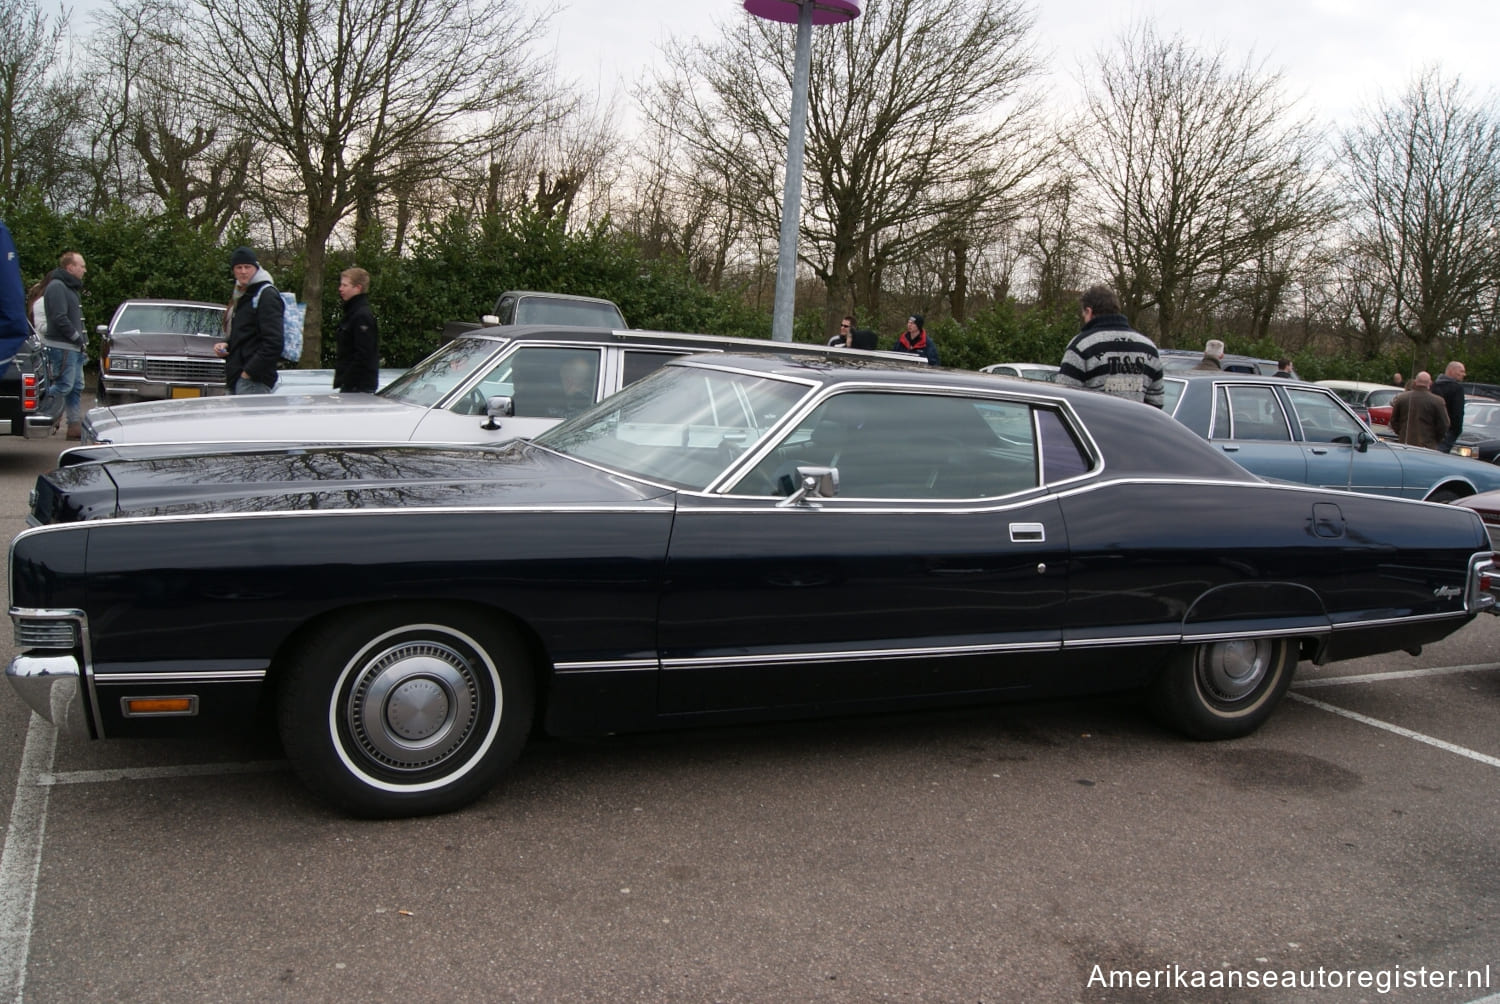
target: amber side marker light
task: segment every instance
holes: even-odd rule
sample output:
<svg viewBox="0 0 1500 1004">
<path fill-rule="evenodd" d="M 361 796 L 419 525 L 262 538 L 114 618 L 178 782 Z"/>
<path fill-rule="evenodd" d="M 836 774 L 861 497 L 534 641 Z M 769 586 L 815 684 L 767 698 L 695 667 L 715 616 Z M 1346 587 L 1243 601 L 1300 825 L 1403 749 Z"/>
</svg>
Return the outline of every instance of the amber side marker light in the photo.
<svg viewBox="0 0 1500 1004">
<path fill-rule="evenodd" d="M 122 712 L 127 717 L 176 716 L 191 716 L 197 714 L 198 700 L 196 696 L 173 696 L 169 697 L 121 697 Z"/>
</svg>

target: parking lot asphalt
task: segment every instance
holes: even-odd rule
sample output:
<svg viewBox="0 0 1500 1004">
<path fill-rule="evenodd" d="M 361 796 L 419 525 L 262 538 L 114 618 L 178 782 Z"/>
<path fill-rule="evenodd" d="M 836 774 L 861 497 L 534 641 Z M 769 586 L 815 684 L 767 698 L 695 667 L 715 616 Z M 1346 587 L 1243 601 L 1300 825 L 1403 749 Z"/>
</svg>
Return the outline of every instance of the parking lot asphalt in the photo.
<svg viewBox="0 0 1500 1004">
<path fill-rule="evenodd" d="M 335 815 L 302 790 L 271 738 L 231 736 L 205 743 L 80 743 L 59 737 L 5 688 L 0 695 L 0 815 L 7 830 L 0 865 L 0 998 L 30 1001 L 1314 1001 L 1500 1002 L 1500 618 L 1485 616 L 1427 651 L 1300 669 L 1291 696 L 1259 733 L 1235 742 L 1193 743 L 1159 729 L 1129 696 L 565 742 L 537 739 L 492 793 L 462 813 L 412 820 L 360 823 Z M 23 527 L 28 488 L 64 444 L 58 440 L 0 442 L 0 525 L 7 541 Z"/>
</svg>

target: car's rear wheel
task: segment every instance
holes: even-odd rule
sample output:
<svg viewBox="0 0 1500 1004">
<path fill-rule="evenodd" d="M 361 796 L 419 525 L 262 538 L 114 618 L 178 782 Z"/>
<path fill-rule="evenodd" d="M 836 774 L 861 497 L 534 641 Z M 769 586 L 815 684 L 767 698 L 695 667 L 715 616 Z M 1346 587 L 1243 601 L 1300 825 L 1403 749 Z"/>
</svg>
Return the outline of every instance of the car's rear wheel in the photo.
<svg viewBox="0 0 1500 1004">
<path fill-rule="evenodd" d="M 529 731 L 534 705 L 534 678 L 528 654 L 512 629 L 480 613 L 387 608 L 344 617 L 319 629 L 289 658 L 278 695 L 278 721 L 283 745 L 296 771 L 312 791 L 352 814 L 374 817 L 405 816 L 451 811 L 482 795 L 519 753 Z"/>
<path fill-rule="evenodd" d="M 1183 648 L 1155 679 L 1150 695 L 1154 713 L 1166 724 L 1198 739 L 1226 739 L 1250 734 L 1265 721 L 1288 688 L 1296 666 L 1297 645 L 1286 639 L 1242 639 L 1202 643 Z"/>
<path fill-rule="evenodd" d="M 1444 487 L 1438 489 L 1430 494 L 1426 499 L 1426 501 L 1437 503 L 1449 504 L 1460 498 L 1465 497 L 1465 493 L 1450 487 Z"/>
</svg>

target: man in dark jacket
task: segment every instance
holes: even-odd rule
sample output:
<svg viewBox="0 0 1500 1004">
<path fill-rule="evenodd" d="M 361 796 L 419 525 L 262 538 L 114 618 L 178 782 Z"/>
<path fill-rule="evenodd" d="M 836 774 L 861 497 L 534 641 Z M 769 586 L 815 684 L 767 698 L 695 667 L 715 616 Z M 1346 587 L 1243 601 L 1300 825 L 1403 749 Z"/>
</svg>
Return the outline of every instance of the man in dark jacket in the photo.
<svg viewBox="0 0 1500 1004">
<path fill-rule="evenodd" d="M 225 358 L 225 382 L 231 394 L 270 394 L 277 381 L 277 363 L 283 352 L 285 304 L 269 273 L 259 265 L 255 252 L 250 247 L 240 246 L 231 253 L 231 266 L 236 285 L 225 321 L 228 333 L 227 342 L 216 343 L 216 351 Z"/>
<path fill-rule="evenodd" d="M 370 280 L 369 273 L 362 268 L 352 267 L 341 272 L 338 292 L 344 303 L 343 317 L 336 330 L 336 360 L 333 379 L 334 390 L 345 393 L 374 393 L 378 388 L 378 370 L 379 358 L 377 322 L 369 305 L 367 296 Z"/>
<path fill-rule="evenodd" d="M 68 439 L 79 439 L 81 435 L 83 368 L 87 345 L 87 335 L 82 318 L 80 294 L 86 269 L 84 258 L 76 252 L 70 251 L 60 255 L 60 266 L 50 276 L 43 298 L 47 328 L 43 339 L 54 380 L 54 390 L 64 397 Z"/>
<path fill-rule="evenodd" d="M 909 317 L 906 329 L 898 338 L 894 351 L 925 356 L 929 365 L 939 366 L 939 355 L 935 342 L 925 331 L 923 314 L 914 314 Z"/>
<path fill-rule="evenodd" d="M 1449 452 L 1462 432 L 1465 402 L 1465 392 L 1461 383 L 1466 377 L 1466 368 L 1464 363 L 1455 360 L 1448 363 L 1443 374 L 1432 384 L 1432 392 L 1442 399 L 1446 406 L 1449 422 L 1447 433 L 1439 447 L 1444 452 Z"/>
<path fill-rule="evenodd" d="M 1056 380 L 1059 384 L 1090 389 L 1161 408 L 1164 401 L 1163 369 L 1157 347 L 1151 339 L 1133 329 L 1123 314 L 1116 294 L 1107 285 L 1093 285 L 1080 296 L 1083 329 L 1072 340 L 1065 351 Z"/>
</svg>

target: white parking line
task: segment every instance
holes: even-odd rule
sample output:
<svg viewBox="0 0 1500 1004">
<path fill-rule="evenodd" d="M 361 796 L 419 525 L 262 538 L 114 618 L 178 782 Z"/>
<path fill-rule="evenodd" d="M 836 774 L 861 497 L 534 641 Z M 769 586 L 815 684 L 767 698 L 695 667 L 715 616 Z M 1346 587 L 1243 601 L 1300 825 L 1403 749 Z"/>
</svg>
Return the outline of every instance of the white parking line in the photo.
<svg viewBox="0 0 1500 1004">
<path fill-rule="evenodd" d="M 54 786 L 135 780 L 273 772 L 288 769 L 287 761 L 262 761 L 195 764 L 160 767 L 54 772 L 57 729 L 34 713 L 28 724 L 4 848 L 0 856 L 0 945 L 0 999 L 23 1001 L 32 925 L 50 792 Z"/>
<path fill-rule="evenodd" d="M 40 775 L 34 783 L 46 787 L 73 784 L 103 783 L 117 781 L 275 772 L 289 769 L 289 762 L 281 761 L 226 762 L 143 768 L 127 768 L 46 773 Z"/>
<path fill-rule="evenodd" d="M 1294 692 L 1287 695 L 1292 699 L 1302 702 L 1322 710 L 1408 738 L 1476 761 L 1491 766 L 1500 767 L 1500 758 L 1491 756 L 1475 751 L 1383 721 L 1376 719 L 1311 698 L 1299 693 Z"/>
<path fill-rule="evenodd" d="M 55 755 L 57 730 L 33 712 L 28 725 L 4 849 L 0 857 L 0 929 L 0 992 L 19 1002 L 23 1000 L 33 916 L 46 822 L 50 788 L 36 783 L 39 777 L 51 771 Z"/>
<path fill-rule="evenodd" d="M 1377 682 L 1401 679 L 1411 679 L 1474 672 L 1500 670 L 1500 663 L 1490 663 L 1428 668 L 1302 680 L 1295 680 L 1294 689 L 1302 689 Z"/>
</svg>

